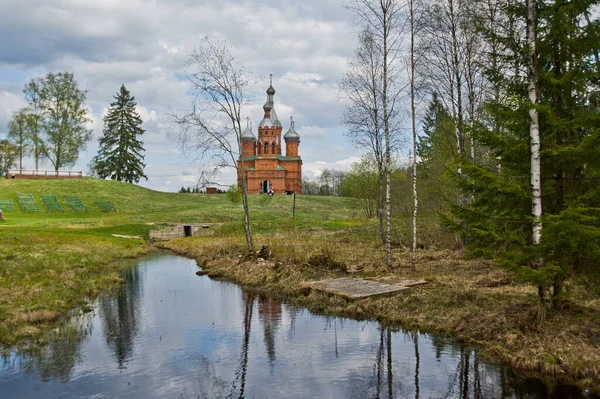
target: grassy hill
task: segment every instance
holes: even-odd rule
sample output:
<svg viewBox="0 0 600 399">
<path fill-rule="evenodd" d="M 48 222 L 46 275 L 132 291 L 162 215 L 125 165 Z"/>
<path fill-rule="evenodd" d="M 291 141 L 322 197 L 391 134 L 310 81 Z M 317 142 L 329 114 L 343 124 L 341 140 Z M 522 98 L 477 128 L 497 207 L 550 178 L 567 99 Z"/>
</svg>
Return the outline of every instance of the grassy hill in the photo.
<svg viewBox="0 0 600 399">
<path fill-rule="evenodd" d="M 131 184 L 90 178 L 83 179 L 31 180 L 10 180 L 0 179 L 0 199 L 12 199 L 15 205 L 15 212 L 5 211 L 6 221 L 1 225 L 10 226 L 97 227 L 166 222 L 207 222 L 236 223 L 241 221 L 243 211 L 241 205 L 228 201 L 225 195 L 169 193 L 155 191 Z M 352 224 L 361 219 L 360 209 L 353 199 L 330 197 L 296 196 L 296 219 L 292 221 L 293 196 L 277 195 L 271 198 L 265 195 L 251 194 L 250 199 L 251 217 L 253 223 L 259 231 L 286 229 L 291 225 L 302 228 L 317 225 L 334 228 L 338 224 L 345 225 Z M 17 194 L 32 194 L 41 212 L 23 212 L 17 200 Z M 64 212 L 48 213 L 40 197 L 44 194 L 56 195 Z M 65 195 L 77 195 L 88 208 L 87 212 L 71 210 L 65 200 Z M 96 201 L 110 201 L 118 211 L 105 213 L 96 206 Z"/>
</svg>

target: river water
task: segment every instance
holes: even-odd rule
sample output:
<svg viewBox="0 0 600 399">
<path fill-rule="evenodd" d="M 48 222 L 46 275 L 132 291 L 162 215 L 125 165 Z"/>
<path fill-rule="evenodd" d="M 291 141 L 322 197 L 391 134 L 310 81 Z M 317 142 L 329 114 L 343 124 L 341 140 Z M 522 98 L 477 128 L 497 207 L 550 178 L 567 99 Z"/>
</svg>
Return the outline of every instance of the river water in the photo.
<svg viewBox="0 0 600 399">
<path fill-rule="evenodd" d="M 369 398 L 589 398 L 594 397 L 571 387 L 518 377 L 508 368 L 484 362 L 477 357 L 475 351 L 440 337 L 392 330 L 373 322 L 359 322 L 349 319 L 322 316 L 244 291 L 236 285 L 196 276 L 197 266 L 193 260 L 166 253 L 155 253 L 141 260 L 126 272 L 127 283 L 113 294 L 97 299 L 92 312 L 73 318 L 71 322 L 53 333 L 48 343 L 39 353 L 26 355 L 14 353 L 4 357 L 0 367 L 0 398 Z"/>
</svg>

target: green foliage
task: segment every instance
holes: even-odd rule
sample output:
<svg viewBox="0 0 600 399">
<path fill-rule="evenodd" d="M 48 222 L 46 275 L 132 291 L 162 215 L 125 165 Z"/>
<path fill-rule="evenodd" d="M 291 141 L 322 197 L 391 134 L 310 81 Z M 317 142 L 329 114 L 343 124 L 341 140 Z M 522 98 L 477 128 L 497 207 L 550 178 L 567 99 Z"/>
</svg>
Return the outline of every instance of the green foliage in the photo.
<svg viewBox="0 0 600 399">
<path fill-rule="evenodd" d="M 552 294 L 559 299 L 563 293 L 563 281 L 574 273 L 596 273 L 600 262 L 600 192 L 597 187 L 600 174 L 599 152 L 600 148 L 600 84 L 597 51 L 600 46 L 599 23 L 596 19 L 589 21 L 590 12 L 597 0 L 573 1 L 559 0 L 551 2 L 539 2 L 538 27 L 540 104 L 538 108 L 540 119 L 543 219 L 542 240 L 539 246 L 532 245 L 532 233 L 530 171 L 529 102 L 526 76 L 501 70 L 489 71 L 488 75 L 495 76 L 497 86 L 502 88 L 501 95 L 487 103 L 485 112 L 489 117 L 489 124 L 475 127 L 474 136 L 495 161 L 491 164 L 475 164 L 468 160 L 460 160 L 459 164 L 467 178 L 456 181 L 468 201 L 463 207 L 453 206 L 453 218 L 446 222 L 462 235 L 475 253 L 494 257 L 517 273 L 520 278 L 538 286 L 553 287 Z M 495 37 L 504 45 L 501 54 L 506 64 L 519 66 L 514 54 L 526 54 L 528 50 L 506 37 Z M 516 19 L 522 18 L 524 10 L 519 7 L 506 9 Z"/>
<path fill-rule="evenodd" d="M 378 210 L 379 175 L 377 166 L 373 160 L 367 157 L 363 157 L 360 162 L 354 164 L 351 170 L 346 175 L 340 187 L 340 192 L 342 196 L 351 197 L 358 199 L 364 213 L 367 218 L 373 218 L 377 216 Z"/>
<path fill-rule="evenodd" d="M 15 113 L 14 113 L 12 118 L 8 125 L 9 130 L 8 134 L 8 138 L 17 148 L 19 159 L 19 168 L 23 170 L 22 163 L 23 158 L 29 154 L 31 145 L 33 141 L 35 125 L 35 116 L 29 113 L 27 109 L 22 109 Z"/>
<path fill-rule="evenodd" d="M 79 152 L 85 148 L 87 143 L 91 138 L 91 130 L 86 128 L 86 124 L 90 121 L 84 104 L 87 92 L 80 89 L 72 74 L 67 72 L 57 73 L 58 74 L 49 73 L 43 78 L 33 79 L 26 87 L 25 92 L 30 94 L 30 107 L 40 110 L 35 120 L 39 119 L 39 126 L 46 136 L 45 140 L 35 139 L 41 149 L 41 154 L 52 163 L 55 170 L 68 166 L 74 165 L 79 156 Z"/>
<path fill-rule="evenodd" d="M 437 96 L 434 94 L 423 120 L 423 134 L 418 142 L 417 153 L 421 160 L 418 165 L 418 188 L 421 215 L 434 215 L 440 212 L 445 213 L 450 203 L 455 203 L 458 197 L 456 186 L 456 176 L 458 168 L 456 161 L 457 154 L 455 125 L 449 113 Z"/>
<path fill-rule="evenodd" d="M 0 140 L 0 174 L 4 174 L 8 169 L 10 169 L 16 165 L 16 160 L 18 157 L 18 148 L 11 143 L 7 140 Z"/>
<path fill-rule="evenodd" d="M 226 194 L 226 198 L 233 203 L 240 203 L 241 201 L 242 196 L 242 192 L 240 188 L 236 185 L 232 185 L 227 191 Z"/>
<path fill-rule="evenodd" d="M 144 151 L 143 144 L 138 138 L 145 132 L 141 127 L 143 122 L 137 112 L 135 99 L 123 84 L 115 97 L 115 101 L 111 103 L 107 114 L 104 118 L 104 129 L 103 136 L 99 139 L 100 149 L 93 161 L 93 167 L 99 177 L 136 184 L 142 178 L 147 178 L 144 174 Z"/>
</svg>

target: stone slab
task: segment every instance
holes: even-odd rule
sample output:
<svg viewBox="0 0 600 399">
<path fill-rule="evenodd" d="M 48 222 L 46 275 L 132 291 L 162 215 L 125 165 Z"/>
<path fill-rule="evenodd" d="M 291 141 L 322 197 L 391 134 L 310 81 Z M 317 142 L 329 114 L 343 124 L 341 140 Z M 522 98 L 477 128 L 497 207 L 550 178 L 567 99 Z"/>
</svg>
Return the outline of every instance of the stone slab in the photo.
<svg viewBox="0 0 600 399">
<path fill-rule="evenodd" d="M 401 293 L 410 293 L 410 288 L 408 287 L 388 284 L 360 278 L 343 278 L 310 282 L 306 283 L 306 286 L 316 290 L 333 294 L 350 299 L 361 299 L 371 297 L 391 296 Z"/>
</svg>

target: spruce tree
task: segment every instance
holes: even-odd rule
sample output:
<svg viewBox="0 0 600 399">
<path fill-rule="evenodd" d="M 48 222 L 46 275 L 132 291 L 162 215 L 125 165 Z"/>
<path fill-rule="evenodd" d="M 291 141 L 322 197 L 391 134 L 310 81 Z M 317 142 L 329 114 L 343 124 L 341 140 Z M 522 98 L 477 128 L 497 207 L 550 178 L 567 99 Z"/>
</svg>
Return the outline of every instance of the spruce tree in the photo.
<svg viewBox="0 0 600 399">
<path fill-rule="evenodd" d="M 500 80 L 504 91 L 499 99 L 488 101 L 487 108 L 493 123 L 477 127 L 476 139 L 496 161 L 497 165 L 475 165 L 467 159 L 461 159 L 461 166 L 468 178 L 457 182 L 471 201 L 464 208 L 454 207 L 455 228 L 466 236 L 471 248 L 482 254 L 490 255 L 516 271 L 519 276 L 538 287 L 540 298 L 544 301 L 548 292 L 555 303 L 559 303 L 564 293 L 563 282 L 575 273 L 598 274 L 600 261 L 600 192 L 598 184 L 600 165 L 598 154 L 600 147 L 600 67 L 597 56 L 600 45 L 598 20 L 590 17 L 597 0 L 556 0 L 549 2 L 538 2 L 537 61 L 538 68 L 539 102 L 535 107 L 539 113 L 541 151 L 541 195 L 544 212 L 542 219 L 541 240 L 538 246 L 531 232 L 538 220 L 531 216 L 533 192 L 530 180 L 531 162 L 529 122 L 531 105 L 526 74 L 511 72 L 509 68 L 494 73 Z M 507 65 L 522 62 L 514 54 L 528 55 L 529 49 L 521 43 L 502 38 L 498 41 L 505 44 L 502 54 Z M 504 10 L 518 19 L 526 15 L 526 2 L 520 2 L 517 7 L 508 7 Z"/>
<path fill-rule="evenodd" d="M 107 114 L 104 118 L 104 126 L 103 136 L 99 139 L 100 149 L 93 161 L 99 178 L 109 178 L 113 180 L 137 183 L 142 178 L 147 178 L 144 174 L 144 153 L 143 143 L 138 136 L 142 135 L 145 130 L 141 128 L 142 120 L 137 112 L 135 99 L 123 84 L 115 97 L 115 101 L 111 103 Z"/>
</svg>

